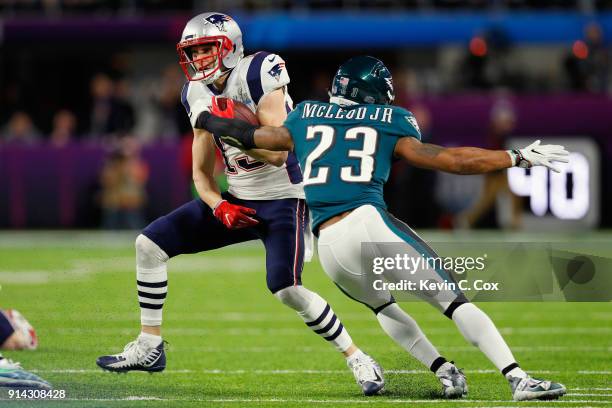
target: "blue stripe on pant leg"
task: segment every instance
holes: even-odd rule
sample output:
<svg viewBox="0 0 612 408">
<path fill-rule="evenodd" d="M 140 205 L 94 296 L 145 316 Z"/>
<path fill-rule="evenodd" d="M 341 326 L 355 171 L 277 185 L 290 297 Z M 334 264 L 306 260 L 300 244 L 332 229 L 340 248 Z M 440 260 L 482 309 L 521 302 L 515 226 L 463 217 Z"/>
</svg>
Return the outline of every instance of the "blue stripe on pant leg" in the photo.
<svg viewBox="0 0 612 408">
<path fill-rule="evenodd" d="M 422 255 L 424 254 L 429 257 L 434 258 L 439 258 L 438 254 L 426 243 L 419 237 L 405 224 L 393 217 L 387 212 L 378 208 L 376 208 L 388 228 L 400 238 L 415 249 Z M 454 278 L 446 271 L 442 269 L 433 268 L 439 276 L 443 279 L 455 282 Z M 458 289 L 452 291 L 458 295 L 462 295 L 462 292 Z"/>
</svg>

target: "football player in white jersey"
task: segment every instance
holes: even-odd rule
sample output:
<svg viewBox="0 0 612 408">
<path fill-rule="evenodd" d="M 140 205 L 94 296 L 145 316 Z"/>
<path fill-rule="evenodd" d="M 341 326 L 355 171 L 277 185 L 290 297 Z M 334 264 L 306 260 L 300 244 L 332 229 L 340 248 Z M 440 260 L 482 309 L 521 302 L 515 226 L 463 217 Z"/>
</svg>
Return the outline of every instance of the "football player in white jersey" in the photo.
<svg viewBox="0 0 612 408">
<path fill-rule="evenodd" d="M 295 154 L 255 149 L 245 152 L 224 143 L 217 137 L 211 137 L 207 131 L 194 129 L 193 154 L 193 178 L 199 197 L 151 223 L 136 239 L 137 284 L 142 330 L 137 339 L 127 345 L 120 354 L 100 356 L 96 362 L 102 369 L 118 372 L 137 370 L 153 372 L 165 370 L 166 358 L 161 334 L 162 310 L 167 293 L 167 260 L 177 255 L 200 252 L 259 238 L 266 248 L 267 287 L 280 301 L 294 310 L 314 332 L 335 346 L 344 356 L 364 394 L 373 396 L 384 388 L 382 370 L 372 358 L 356 347 L 347 331 L 326 301 L 317 294 L 303 287 L 301 277 L 304 258 L 310 257 L 309 213 L 304 200 L 301 172 Z M 177 47 L 180 64 L 188 79 L 181 93 L 182 102 L 193 125 L 201 112 L 210 109 L 213 96 L 223 96 L 242 102 L 251 108 L 262 125 L 281 126 L 293 104 L 286 87 L 290 81 L 283 59 L 279 55 L 262 52 L 243 57 L 242 33 L 236 22 L 228 15 L 212 12 L 198 15 L 187 23 Z M 229 183 L 229 192 L 221 194 L 214 180 L 215 148 L 223 154 Z"/>
</svg>

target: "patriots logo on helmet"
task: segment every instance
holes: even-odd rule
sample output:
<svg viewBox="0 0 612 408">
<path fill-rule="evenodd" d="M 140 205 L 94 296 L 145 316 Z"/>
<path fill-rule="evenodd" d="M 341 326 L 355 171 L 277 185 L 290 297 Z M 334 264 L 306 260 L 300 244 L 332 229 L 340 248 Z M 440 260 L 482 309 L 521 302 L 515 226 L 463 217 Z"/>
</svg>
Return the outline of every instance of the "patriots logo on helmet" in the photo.
<svg viewBox="0 0 612 408">
<path fill-rule="evenodd" d="M 214 14 L 207 17 L 204 19 L 211 24 L 215 25 L 219 30 L 225 32 L 227 31 L 225 27 L 225 22 L 229 21 L 232 19 L 228 16 L 223 14 Z"/>
<path fill-rule="evenodd" d="M 277 82 L 280 80 L 280 76 L 284 67 L 285 67 L 285 63 L 284 62 L 280 62 L 273 66 L 268 72 L 268 74 L 274 78 Z"/>
</svg>

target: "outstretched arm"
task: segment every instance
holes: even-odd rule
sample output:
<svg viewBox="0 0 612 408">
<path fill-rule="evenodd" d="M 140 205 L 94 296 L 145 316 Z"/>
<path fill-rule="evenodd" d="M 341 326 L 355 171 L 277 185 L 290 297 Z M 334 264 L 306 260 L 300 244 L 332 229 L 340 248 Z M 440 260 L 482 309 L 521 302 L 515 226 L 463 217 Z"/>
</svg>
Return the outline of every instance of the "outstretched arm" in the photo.
<svg viewBox="0 0 612 408">
<path fill-rule="evenodd" d="M 256 129 L 254 133 L 254 143 L 259 148 L 275 151 L 292 151 L 294 146 L 293 140 L 289 131 L 286 127 L 277 127 L 265 126 Z"/>
<path fill-rule="evenodd" d="M 287 112 L 285 108 L 285 91 L 282 87 L 263 96 L 258 105 L 256 115 L 261 125 L 268 126 L 282 126 L 287 116 Z M 246 152 L 254 158 L 265 161 L 275 166 L 280 167 L 286 162 L 288 153 L 285 151 L 276 151 L 272 152 L 264 149 L 252 149 Z"/>
<path fill-rule="evenodd" d="M 289 151 L 293 150 L 293 142 L 289 130 L 284 127 L 278 127 L 266 126 L 260 127 L 238 119 L 228 119 L 215 116 L 204 110 L 199 116 L 196 123 L 196 128 L 200 129 L 204 129 L 216 135 L 227 144 L 237 147 L 243 150 L 258 148 L 274 151 Z"/>
<path fill-rule="evenodd" d="M 395 155 L 418 167 L 443 171 L 456 174 L 479 174 L 503 169 L 515 166 L 529 168 L 533 166 L 542 165 L 550 168 L 554 171 L 560 172 L 551 162 L 553 161 L 568 162 L 568 153 L 563 146 L 555 145 L 540 145 L 538 141 L 523 149 L 510 151 L 496 150 L 490 150 L 472 147 L 465 147 L 447 148 L 422 142 L 412 137 L 404 137 L 399 140 L 394 151 Z"/>
</svg>

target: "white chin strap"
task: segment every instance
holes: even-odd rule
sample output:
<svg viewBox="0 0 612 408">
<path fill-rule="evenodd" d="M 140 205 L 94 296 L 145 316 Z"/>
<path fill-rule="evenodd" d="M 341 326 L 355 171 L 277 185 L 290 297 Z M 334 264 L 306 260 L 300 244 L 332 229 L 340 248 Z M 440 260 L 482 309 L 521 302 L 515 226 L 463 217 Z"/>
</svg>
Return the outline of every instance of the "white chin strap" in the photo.
<svg viewBox="0 0 612 408">
<path fill-rule="evenodd" d="M 226 71 L 222 71 L 222 69 L 218 69 L 214 74 L 206 78 L 203 78 L 202 81 L 206 84 L 211 84 L 214 82 L 223 75 L 224 75 Z"/>
</svg>

